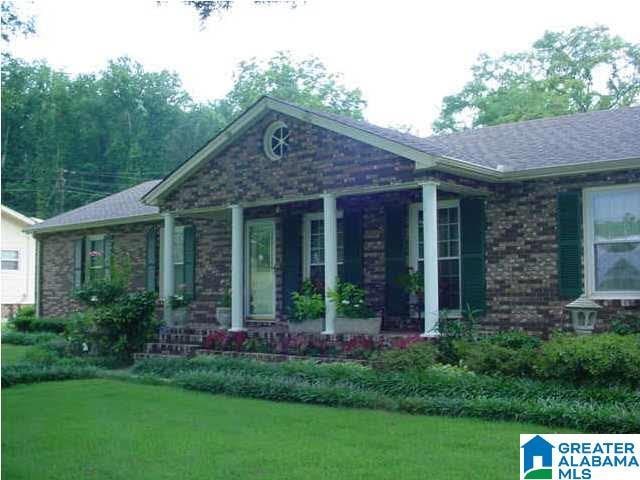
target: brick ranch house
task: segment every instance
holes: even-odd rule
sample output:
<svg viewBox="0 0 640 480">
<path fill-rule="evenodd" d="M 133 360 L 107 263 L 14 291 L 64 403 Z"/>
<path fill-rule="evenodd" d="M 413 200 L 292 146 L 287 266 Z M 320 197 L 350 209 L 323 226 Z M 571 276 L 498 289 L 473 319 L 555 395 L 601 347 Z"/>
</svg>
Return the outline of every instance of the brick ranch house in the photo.
<svg viewBox="0 0 640 480">
<path fill-rule="evenodd" d="M 160 181 L 150 181 L 30 227 L 37 240 L 39 264 L 37 306 L 40 315 L 65 315 L 79 308 L 71 293 L 84 282 L 108 274 L 110 255 L 128 255 L 133 263 L 132 288 L 154 290 L 165 298 L 179 291 L 192 298 L 187 308 L 187 323 L 217 326 L 216 309 L 231 289 L 231 330 L 256 329 L 287 331 L 292 294 L 307 277 L 333 289 L 337 278 L 363 286 L 370 309 L 382 316 L 382 331 L 417 331 L 434 336 L 440 314 L 457 315 L 467 306 L 482 311 L 481 326 L 488 330 L 518 328 L 542 334 L 570 323 L 565 305 L 584 294 L 604 307 L 599 314 L 604 322 L 620 309 L 637 308 L 640 301 L 640 106 L 508 124 L 454 134 L 422 138 L 264 96 L 195 154 Z M 409 309 L 409 297 L 396 279 L 410 268 L 424 271 L 424 313 L 419 321 Z M 334 333 L 336 306 L 327 298 L 323 332 Z"/>
</svg>

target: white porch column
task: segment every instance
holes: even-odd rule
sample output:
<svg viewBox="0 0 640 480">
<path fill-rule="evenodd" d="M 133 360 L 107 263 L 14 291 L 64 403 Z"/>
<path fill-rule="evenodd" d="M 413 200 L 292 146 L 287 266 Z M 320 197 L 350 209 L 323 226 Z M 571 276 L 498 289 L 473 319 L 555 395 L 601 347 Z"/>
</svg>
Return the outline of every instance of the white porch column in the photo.
<svg viewBox="0 0 640 480">
<path fill-rule="evenodd" d="M 244 227 L 243 208 L 239 205 L 231 205 L 232 217 L 232 250 L 231 254 L 232 258 L 231 267 L 231 327 L 230 331 L 240 331 L 244 330 L 243 322 L 244 318 L 244 314 L 243 310 L 244 304 L 243 298 L 244 288 L 244 260 L 243 255 L 244 251 Z"/>
<path fill-rule="evenodd" d="M 325 330 L 321 333 L 330 335 L 335 333 L 336 305 L 328 296 L 327 292 L 336 288 L 338 271 L 337 266 L 337 223 L 336 200 L 336 195 L 327 193 L 323 195 L 324 217 L 324 257 L 325 279 Z"/>
<path fill-rule="evenodd" d="M 164 223 L 163 236 L 163 296 L 164 302 L 163 319 L 168 323 L 171 319 L 171 298 L 175 292 L 174 265 L 174 247 L 173 243 L 174 231 L 174 216 L 169 211 L 163 214 Z"/>
<path fill-rule="evenodd" d="M 439 317 L 438 278 L 438 256 L 437 241 L 438 237 L 437 228 L 437 182 L 425 182 L 422 185 L 424 262 L 424 328 L 423 337 L 428 337 L 437 336 L 437 329 Z"/>
</svg>

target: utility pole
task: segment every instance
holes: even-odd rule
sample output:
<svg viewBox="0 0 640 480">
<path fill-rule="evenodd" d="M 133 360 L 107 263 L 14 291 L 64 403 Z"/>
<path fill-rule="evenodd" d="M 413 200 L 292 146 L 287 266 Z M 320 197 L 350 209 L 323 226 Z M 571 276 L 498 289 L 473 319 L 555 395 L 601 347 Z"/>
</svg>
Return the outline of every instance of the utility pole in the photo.
<svg viewBox="0 0 640 480">
<path fill-rule="evenodd" d="M 58 194 L 58 203 L 57 214 L 64 212 L 65 194 L 65 183 L 66 181 L 64 177 L 65 169 L 61 167 L 58 172 L 58 176 L 56 182 L 55 190 Z"/>
</svg>

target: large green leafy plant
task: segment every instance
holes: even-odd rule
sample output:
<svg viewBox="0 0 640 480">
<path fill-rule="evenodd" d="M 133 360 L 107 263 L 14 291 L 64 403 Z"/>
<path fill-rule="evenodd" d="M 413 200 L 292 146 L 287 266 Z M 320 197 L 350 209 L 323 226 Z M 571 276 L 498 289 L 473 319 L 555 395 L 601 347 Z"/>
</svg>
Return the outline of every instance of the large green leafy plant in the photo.
<svg viewBox="0 0 640 480">
<path fill-rule="evenodd" d="M 76 292 L 77 298 L 88 307 L 84 320 L 76 322 L 70 334 L 75 343 L 86 344 L 93 353 L 124 359 L 131 359 L 134 353 L 142 350 L 144 344 L 158 327 L 159 322 L 155 315 L 156 294 L 152 292 L 129 292 L 131 269 L 131 261 L 126 254 L 120 253 L 111 257 L 119 260 L 111 262 L 110 277 L 89 284 Z"/>
<path fill-rule="evenodd" d="M 348 282 L 338 281 L 336 289 L 328 292 L 329 298 L 334 301 L 338 315 L 348 318 L 368 318 L 373 316 L 373 311 L 365 304 L 365 294 L 364 289 L 354 284 Z"/>
<path fill-rule="evenodd" d="M 299 291 L 292 293 L 292 319 L 296 322 L 301 322 L 307 320 L 322 318 L 325 312 L 325 303 L 323 295 L 316 289 L 311 281 L 307 280 L 302 285 Z"/>
</svg>

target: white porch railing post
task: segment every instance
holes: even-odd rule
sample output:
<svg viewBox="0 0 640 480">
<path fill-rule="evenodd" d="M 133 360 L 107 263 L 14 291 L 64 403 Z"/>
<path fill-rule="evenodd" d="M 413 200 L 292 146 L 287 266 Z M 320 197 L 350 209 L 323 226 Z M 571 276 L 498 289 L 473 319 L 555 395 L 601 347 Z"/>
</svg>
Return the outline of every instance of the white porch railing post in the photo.
<svg viewBox="0 0 640 480">
<path fill-rule="evenodd" d="M 163 318 L 166 324 L 171 321 L 171 298 L 175 292 L 174 265 L 174 247 L 173 243 L 174 231 L 174 227 L 175 223 L 173 214 L 166 212 L 163 215 L 164 224 L 163 235 L 163 297 L 164 303 Z"/>
<path fill-rule="evenodd" d="M 323 195 L 324 219 L 324 236 L 325 300 L 325 327 L 323 334 L 331 335 L 335 333 L 336 305 L 329 297 L 328 292 L 335 289 L 337 285 L 337 223 L 336 200 L 336 195 L 327 193 Z"/>
<path fill-rule="evenodd" d="M 240 331 L 244 330 L 243 319 L 244 321 L 244 303 L 243 299 L 244 295 L 244 261 L 243 257 L 244 251 L 244 227 L 243 208 L 239 205 L 231 205 L 232 217 L 232 225 L 231 280 L 231 331 Z"/>
<path fill-rule="evenodd" d="M 430 337 L 438 335 L 437 329 L 439 317 L 438 278 L 438 254 L 437 243 L 438 239 L 437 224 L 437 182 L 424 182 L 422 186 L 424 264 L 424 328 L 423 337 Z"/>
</svg>

